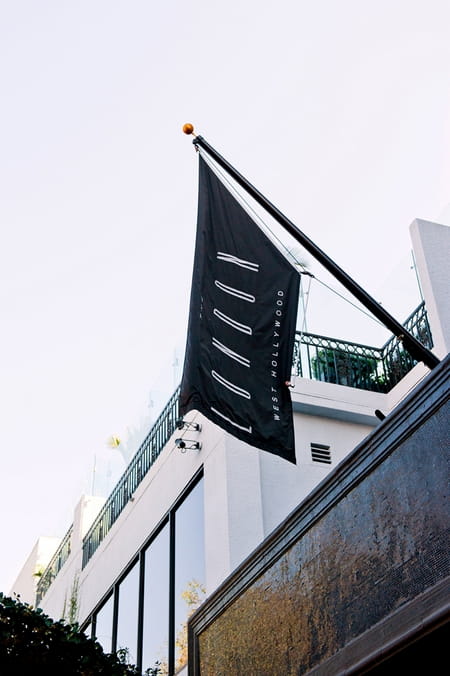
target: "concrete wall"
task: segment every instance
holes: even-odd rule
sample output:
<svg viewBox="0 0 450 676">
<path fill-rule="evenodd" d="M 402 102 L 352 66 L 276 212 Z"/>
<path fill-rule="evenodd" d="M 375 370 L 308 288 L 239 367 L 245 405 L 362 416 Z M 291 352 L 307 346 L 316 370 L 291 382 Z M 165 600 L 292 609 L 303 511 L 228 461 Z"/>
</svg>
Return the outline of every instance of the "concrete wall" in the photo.
<svg viewBox="0 0 450 676">
<path fill-rule="evenodd" d="M 74 619 L 81 621 L 80 605 L 82 594 L 81 590 L 82 540 L 105 501 L 103 497 L 96 497 L 83 495 L 75 508 L 71 544 L 71 554 L 63 565 L 54 581 L 50 586 L 40 606 L 44 609 L 46 613 L 55 619 L 68 618 L 70 599 L 74 598 L 76 609 Z M 31 601 L 34 605 L 35 599 Z"/>
<path fill-rule="evenodd" d="M 41 536 L 37 541 L 11 589 L 9 595 L 19 594 L 23 602 L 34 605 L 36 596 L 36 588 L 39 578 L 39 574 L 43 572 L 47 566 L 61 542 L 61 538 Z"/>
<path fill-rule="evenodd" d="M 434 341 L 434 352 L 440 358 L 446 357 L 450 350 L 450 296 L 449 273 L 450 249 L 450 227 L 427 221 L 417 219 L 409 226 L 417 265 Z"/>
</svg>

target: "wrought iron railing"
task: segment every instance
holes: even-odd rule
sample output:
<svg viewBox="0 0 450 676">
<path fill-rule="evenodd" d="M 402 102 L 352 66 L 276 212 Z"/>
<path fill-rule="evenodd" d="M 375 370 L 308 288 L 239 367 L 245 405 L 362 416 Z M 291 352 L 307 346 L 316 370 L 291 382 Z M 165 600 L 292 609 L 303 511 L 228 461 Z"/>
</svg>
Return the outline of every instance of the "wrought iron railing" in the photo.
<svg viewBox="0 0 450 676">
<path fill-rule="evenodd" d="M 404 348 L 402 343 L 394 336 L 380 348 L 357 344 L 309 333 L 297 333 L 294 348 L 293 371 L 298 376 L 372 391 L 387 392 L 405 376 L 417 363 Z M 426 348 L 431 348 L 433 343 L 424 303 L 422 302 L 404 323 L 405 328 L 415 336 Z"/>
<path fill-rule="evenodd" d="M 129 465 L 106 502 L 83 540 L 83 552 L 82 567 L 84 568 L 130 499 L 145 475 L 159 455 L 175 429 L 178 416 L 179 387 L 172 396 L 131 461 Z"/>
<path fill-rule="evenodd" d="M 73 526 L 71 525 L 68 531 L 62 540 L 55 553 L 44 571 L 40 577 L 36 589 L 36 607 L 38 607 L 42 598 L 46 593 L 48 589 L 68 558 L 71 552 L 71 541 Z"/>
<path fill-rule="evenodd" d="M 395 336 L 380 348 L 362 345 L 309 333 L 297 333 L 294 347 L 293 372 L 302 377 L 373 391 L 387 392 L 406 375 L 416 363 Z M 163 449 L 175 429 L 178 416 L 179 387 L 174 393 L 138 450 L 83 540 L 83 557 L 82 564 L 84 568 L 130 499 L 145 475 Z M 38 603 L 70 553 L 70 529 L 43 575 L 38 585 Z M 421 303 L 403 325 L 429 349 L 433 343 L 424 303 Z"/>
<path fill-rule="evenodd" d="M 383 375 L 385 379 L 387 392 L 402 379 L 413 367 L 417 362 L 403 346 L 402 342 L 393 337 L 381 348 L 383 368 Z M 424 301 L 418 307 L 407 319 L 403 325 L 418 340 L 426 347 L 430 349 L 434 346 Z"/>
<path fill-rule="evenodd" d="M 294 373 L 302 377 L 362 389 L 380 391 L 385 391 L 378 379 L 378 371 L 381 360 L 381 350 L 377 348 L 353 343 L 308 333 L 297 334 L 294 351 Z"/>
</svg>

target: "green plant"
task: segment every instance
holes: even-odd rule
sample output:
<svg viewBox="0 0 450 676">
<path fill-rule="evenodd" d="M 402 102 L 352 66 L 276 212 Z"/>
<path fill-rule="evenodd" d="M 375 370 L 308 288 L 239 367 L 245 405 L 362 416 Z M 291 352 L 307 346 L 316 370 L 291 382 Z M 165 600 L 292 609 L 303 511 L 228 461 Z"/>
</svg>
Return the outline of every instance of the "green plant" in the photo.
<svg viewBox="0 0 450 676">
<path fill-rule="evenodd" d="M 4 676 L 16 676 L 20 674 L 37 674 L 73 676 L 138 676 L 139 672 L 134 666 L 126 664 L 116 654 L 106 654 L 98 642 L 86 637 L 77 624 L 69 624 L 62 620 L 55 622 L 40 609 L 35 609 L 28 604 L 21 602 L 19 597 L 15 599 L 0 594 L 0 673 Z"/>
<path fill-rule="evenodd" d="M 325 348 L 316 350 L 316 354 L 311 360 L 312 377 L 317 380 L 345 385 L 353 387 L 359 387 L 363 389 L 372 389 L 372 384 L 378 385 L 382 385 L 381 381 L 378 383 L 378 373 L 377 373 L 379 361 L 376 357 L 365 355 L 356 354 L 332 348 Z"/>
<path fill-rule="evenodd" d="M 65 598 L 64 602 L 62 615 L 62 619 L 67 621 L 68 623 L 73 624 L 77 622 L 78 618 L 78 598 L 79 578 L 79 574 L 76 574 L 73 580 L 69 598 L 69 602 L 67 604 L 67 595 Z"/>
</svg>

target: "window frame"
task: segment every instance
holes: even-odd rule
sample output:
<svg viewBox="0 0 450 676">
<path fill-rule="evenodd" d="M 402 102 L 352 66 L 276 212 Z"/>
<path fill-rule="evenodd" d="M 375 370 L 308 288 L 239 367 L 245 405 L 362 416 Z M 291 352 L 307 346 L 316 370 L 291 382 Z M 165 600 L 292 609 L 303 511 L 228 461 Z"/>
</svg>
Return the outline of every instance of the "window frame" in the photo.
<svg viewBox="0 0 450 676">
<path fill-rule="evenodd" d="M 145 570 L 145 552 L 163 529 L 168 523 L 169 529 L 169 596 L 168 601 L 169 609 L 168 616 L 169 620 L 168 635 L 168 676 L 174 676 L 175 662 L 175 639 L 176 635 L 175 620 L 175 567 L 176 563 L 175 540 L 176 536 L 175 515 L 177 510 L 197 485 L 204 477 L 204 469 L 202 465 L 198 471 L 194 474 L 173 503 L 119 575 L 102 596 L 100 600 L 86 617 L 80 628 L 82 632 L 91 624 L 91 638 L 95 639 L 97 615 L 112 595 L 113 599 L 112 653 L 116 651 L 120 585 L 136 563 L 139 567 L 138 599 L 137 616 L 137 658 L 136 667 L 142 671 L 144 618 Z"/>
</svg>

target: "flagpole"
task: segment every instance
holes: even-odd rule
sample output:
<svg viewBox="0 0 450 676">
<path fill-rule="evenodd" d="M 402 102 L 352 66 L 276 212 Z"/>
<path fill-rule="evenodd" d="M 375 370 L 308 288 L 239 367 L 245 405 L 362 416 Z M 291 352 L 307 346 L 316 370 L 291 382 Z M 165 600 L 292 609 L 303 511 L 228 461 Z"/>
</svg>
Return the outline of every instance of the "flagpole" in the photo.
<svg viewBox="0 0 450 676">
<path fill-rule="evenodd" d="M 190 124 L 184 124 L 183 129 L 184 133 L 194 135 L 193 143 L 196 147 L 200 147 L 204 150 L 243 188 L 281 225 L 349 291 L 402 342 L 404 346 L 417 361 L 422 361 L 428 368 L 432 369 L 440 363 L 439 359 L 416 339 L 411 333 L 378 303 L 323 251 L 317 246 L 291 221 L 283 214 L 202 137 L 193 134 L 195 128 Z"/>
</svg>

